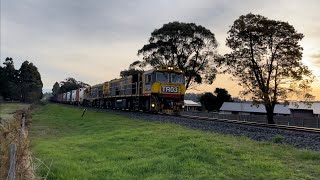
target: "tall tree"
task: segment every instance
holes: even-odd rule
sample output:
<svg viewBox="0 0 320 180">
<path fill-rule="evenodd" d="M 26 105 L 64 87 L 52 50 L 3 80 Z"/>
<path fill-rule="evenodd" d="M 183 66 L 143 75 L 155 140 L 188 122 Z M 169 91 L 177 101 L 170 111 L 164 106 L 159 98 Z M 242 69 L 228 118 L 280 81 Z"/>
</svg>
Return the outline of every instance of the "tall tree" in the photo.
<svg viewBox="0 0 320 180">
<path fill-rule="evenodd" d="M 202 83 L 204 79 L 210 84 L 215 78 L 216 70 L 213 65 L 215 53 L 218 44 L 213 33 L 204 27 L 193 23 L 172 22 L 163 25 L 160 29 L 153 30 L 149 39 L 149 43 L 145 45 L 138 51 L 138 55 L 143 55 L 143 61 L 137 61 L 132 64 L 134 65 L 144 67 L 148 65 L 154 67 L 166 65 L 173 65 L 178 67 L 185 72 L 186 82 L 186 88 L 188 89 L 191 83 Z"/>
<path fill-rule="evenodd" d="M 214 92 L 216 96 L 215 109 L 215 110 L 219 110 L 223 103 L 226 102 L 231 102 L 232 100 L 231 96 L 226 89 L 222 88 L 216 88 Z"/>
<path fill-rule="evenodd" d="M 6 82 L 7 80 L 5 75 L 4 68 L 0 66 L 0 99 L 3 98 L 4 94 L 6 90 L 5 88 L 6 86 Z"/>
<path fill-rule="evenodd" d="M 230 102 L 232 101 L 231 96 L 226 89 L 222 88 L 216 88 L 214 92 L 215 93 L 207 92 L 203 94 L 199 97 L 199 100 L 203 106 L 204 106 L 206 110 L 211 111 L 216 110 L 214 111 L 219 111 L 220 108 L 224 102 Z"/>
<path fill-rule="evenodd" d="M 199 100 L 204 108 L 208 111 L 213 111 L 215 108 L 216 97 L 213 93 L 209 92 L 208 92 L 204 93 L 204 94 L 200 96 Z"/>
<path fill-rule="evenodd" d="M 59 94 L 60 86 L 58 82 L 54 82 L 56 83 L 54 84 L 52 90 L 52 94 L 54 97 L 58 95 Z"/>
<path fill-rule="evenodd" d="M 6 65 L 4 66 L 6 77 L 7 75 L 8 79 L 12 80 L 16 78 L 17 73 L 15 69 L 13 59 L 10 57 L 8 57 L 4 60 L 6 61 L 2 64 Z"/>
<path fill-rule="evenodd" d="M 70 77 L 68 78 L 67 78 L 63 81 L 60 82 L 60 86 L 59 93 L 63 93 L 73 90 L 84 87 L 88 87 L 89 85 L 83 82 L 75 80 L 74 78 Z"/>
<path fill-rule="evenodd" d="M 132 75 L 139 74 L 144 72 L 144 70 L 135 68 L 133 64 L 131 65 L 130 65 L 128 69 L 122 70 L 120 73 L 120 77 L 124 77 Z"/>
<path fill-rule="evenodd" d="M 275 104 L 281 100 L 285 100 L 291 92 L 300 92 L 309 88 L 314 77 L 307 67 L 301 63 L 303 49 L 299 44 L 304 35 L 297 32 L 293 26 L 286 22 L 281 21 L 271 20 L 262 15 L 249 14 L 240 16 L 233 24 L 228 33 L 226 44 L 233 51 L 222 58 L 218 59 L 219 65 L 225 68 L 227 72 L 231 73 L 238 81 L 240 86 L 243 86 L 245 90 L 242 93 L 246 95 L 250 94 L 254 101 L 263 102 L 266 108 L 267 113 L 268 123 L 274 123 L 273 115 Z"/>
<path fill-rule="evenodd" d="M 2 68 L 3 77 L 1 78 L 2 84 L 3 86 L 0 88 L 3 96 L 6 99 L 15 100 L 19 100 L 20 96 L 20 88 L 18 84 L 18 80 L 19 76 L 18 75 L 18 71 L 15 69 L 13 59 L 9 57 L 8 56 L 5 60 L 3 70 Z"/>
<path fill-rule="evenodd" d="M 24 102 L 34 102 L 40 100 L 42 97 L 42 90 L 43 84 L 42 82 L 40 73 L 38 71 L 37 67 L 32 64 L 34 63 L 29 63 L 28 61 L 24 61 L 21 66 L 19 70 L 19 79 L 21 90 L 21 101 Z"/>
</svg>

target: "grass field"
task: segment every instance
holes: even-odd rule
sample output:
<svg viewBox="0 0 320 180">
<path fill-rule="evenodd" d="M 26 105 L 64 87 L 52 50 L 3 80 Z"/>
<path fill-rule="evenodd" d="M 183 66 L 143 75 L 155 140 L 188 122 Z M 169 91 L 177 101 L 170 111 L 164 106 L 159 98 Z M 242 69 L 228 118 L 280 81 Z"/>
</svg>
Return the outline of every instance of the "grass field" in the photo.
<svg viewBox="0 0 320 180">
<path fill-rule="evenodd" d="M 0 104 L 0 117 L 4 119 L 8 119 L 13 118 L 13 114 L 16 110 L 28 108 L 30 105 L 31 104 L 15 103 L 4 103 Z"/>
<path fill-rule="evenodd" d="M 83 118 L 80 117 L 82 113 L 81 109 L 52 104 L 48 104 L 39 108 L 34 112 L 32 128 L 30 132 L 32 143 L 32 148 L 34 156 L 44 161 L 47 165 L 52 164 L 48 179 L 179 179 L 318 179 L 320 175 L 320 152 L 316 152 L 296 149 L 290 146 L 281 145 L 264 142 L 256 142 L 244 137 L 236 137 L 199 131 L 172 124 L 166 124 L 126 118 L 117 114 L 88 111 Z M 42 166 L 39 172 L 41 176 L 46 176 L 47 170 Z"/>
</svg>

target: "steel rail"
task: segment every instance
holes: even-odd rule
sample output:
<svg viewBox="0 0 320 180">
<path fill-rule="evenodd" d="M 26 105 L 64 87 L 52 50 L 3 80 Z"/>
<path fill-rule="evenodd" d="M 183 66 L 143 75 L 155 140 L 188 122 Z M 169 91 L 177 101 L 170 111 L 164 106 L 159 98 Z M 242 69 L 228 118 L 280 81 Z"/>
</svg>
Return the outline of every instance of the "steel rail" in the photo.
<svg viewBox="0 0 320 180">
<path fill-rule="evenodd" d="M 177 117 L 182 117 L 192 119 L 207 121 L 211 121 L 228 123 L 244 125 L 260 127 L 263 127 L 277 129 L 289 130 L 296 131 L 312 133 L 319 133 L 320 135 L 320 129 L 316 128 L 312 128 L 296 126 L 289 126 L 283 125 L 271 124 L 252 122 L 244 121 L 225 119 L 214 118 L 199 116 L 182 115 L 178 115 L 179 116 Z M 177 115 L 169 115 L 172 116 L 177 116 Z"/>
</svg>

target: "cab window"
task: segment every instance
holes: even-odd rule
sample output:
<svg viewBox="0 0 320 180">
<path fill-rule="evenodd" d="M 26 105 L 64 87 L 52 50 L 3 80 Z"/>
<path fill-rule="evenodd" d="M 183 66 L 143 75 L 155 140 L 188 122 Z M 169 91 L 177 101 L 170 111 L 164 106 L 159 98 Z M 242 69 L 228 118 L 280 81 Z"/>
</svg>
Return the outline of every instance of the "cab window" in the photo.
<svg viewBox="0 0 320 180">
<path fill-rule="evenodd" d="M 180 84 L 184 82 L 184 76 L 182 74 L 178 74 L 172 73 L 171 76 L 171 82 L 173 83 Z"/>
<path fill-rule="evenodd" d="M 156 80 L 157 82 L 168 83 L 169 81 L 169 73 L 165 72 L 156 72 Z"/>
<path fill-rule="evenodd" d="M 152 78 L 151 74 L 147 74 L 149 75 L 145 75 L 145 82 L 146 84 L 150 84 L 152 80 Z"/>
</svg>

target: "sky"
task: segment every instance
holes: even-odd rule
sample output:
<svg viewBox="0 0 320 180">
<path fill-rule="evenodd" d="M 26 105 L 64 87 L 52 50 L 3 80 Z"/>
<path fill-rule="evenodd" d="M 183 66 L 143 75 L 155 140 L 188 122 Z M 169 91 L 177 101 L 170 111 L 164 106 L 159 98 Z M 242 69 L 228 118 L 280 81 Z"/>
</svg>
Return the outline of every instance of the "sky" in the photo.
<svg viewBox="0 0 320 180">
<path fill-rule="evenodd" d="M 240 16 L 251 12 L 263 15 L 271 19 L 289 22 L 299 32 L 306 36 L 301 43 L 304 49 L 303 61 L 314 73 L 317 77 L 317 81 L 313 85 L 313 93 L 320 101 L 320 31 L 319 14 L 320 0 L 266 0 L 262 1 L 256 0 L 164 0 L 160 1 L 150 0 L 137 0 L 133 1 L 127 0 L 46 0 L 1 0 L 1 24 L 0 55 L 1 63 L 8 57 L 12 57 L 17 70 L 23 61 L 27 60 L 34 63 L 39 69 L 45 89 L 51 89 L 55 82 L 71 77 L 93 85 L 119 77 L 119 72 L 128 67 L 131 62 L 142 58 L 137 56 L 137 52 L 148 40 L 152 31 L 166 23 L 174 21 L 187 22 L 192 22 L 205 27 L 214 33 L 219 44 L 218 53 L 224 54 L 230 51 L 225 45 L 227 33 L 234 21 Z M 237 96 L 240 89 L 236 82 L 230 80 L 230 76 L 226 74 L 219 74 L 212 85 L 203 85 L 195 87 L 188 92 L 196 92 L 213 91 L 217 87 L 226 88 L 233 96 Z"/>
</svg>

